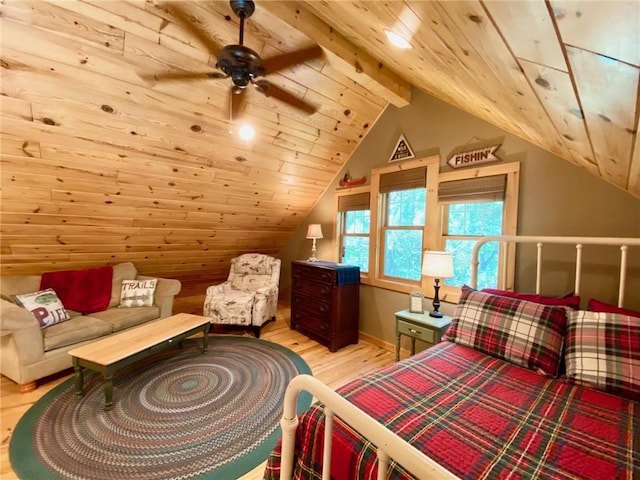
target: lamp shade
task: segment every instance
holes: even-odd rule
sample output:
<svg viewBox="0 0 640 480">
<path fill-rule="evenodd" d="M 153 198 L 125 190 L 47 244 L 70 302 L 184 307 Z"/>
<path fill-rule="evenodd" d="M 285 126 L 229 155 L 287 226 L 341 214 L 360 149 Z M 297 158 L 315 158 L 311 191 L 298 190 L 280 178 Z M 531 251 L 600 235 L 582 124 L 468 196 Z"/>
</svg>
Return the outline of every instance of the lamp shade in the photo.
<svg viewBox="0 0 640 480">
<path fill-rule="evenodd" d="M 449 278 L 453 276 L 453 265 L 451 253 L 444 251 L 426 251 L 424 257 L 422 270 L 422 274 L 436 278 Z"/>
<path fill-rule="evenodd" d="M 307 231 L 306 238 L 309 239 L 319 239 L 323 238 L 323 234 L 322 232 L 321 225 L 319 224 L 310 224 Z"/>
</svg>

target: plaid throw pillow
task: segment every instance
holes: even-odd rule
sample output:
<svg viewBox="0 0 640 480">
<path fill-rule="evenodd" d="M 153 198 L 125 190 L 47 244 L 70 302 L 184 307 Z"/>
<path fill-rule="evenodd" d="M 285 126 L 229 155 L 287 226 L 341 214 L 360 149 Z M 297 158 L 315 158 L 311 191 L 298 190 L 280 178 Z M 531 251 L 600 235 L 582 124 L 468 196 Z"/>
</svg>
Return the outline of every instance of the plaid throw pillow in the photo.
<svg viewBox="0 0 640 480">
<path fill-rule="evenodd" d="M 597 389 L 635 400 L 640 400 L 640 321 L 635 317 L 613 313 L 578 311 L 569 314 L 565 350 L 565 360 L 568 380 L 576 383 L 585 384 Z"/>
<path fill-rule="evenodd" d="M 544 305 L 516 299 L 479 292 L 464 286 L 450 326 L 445 337 L 449 340 L 475 349 L 549 376 L 557 376 L 560 365 L 563 339 L 567 320 L 565 307 Z"/>
</svg>

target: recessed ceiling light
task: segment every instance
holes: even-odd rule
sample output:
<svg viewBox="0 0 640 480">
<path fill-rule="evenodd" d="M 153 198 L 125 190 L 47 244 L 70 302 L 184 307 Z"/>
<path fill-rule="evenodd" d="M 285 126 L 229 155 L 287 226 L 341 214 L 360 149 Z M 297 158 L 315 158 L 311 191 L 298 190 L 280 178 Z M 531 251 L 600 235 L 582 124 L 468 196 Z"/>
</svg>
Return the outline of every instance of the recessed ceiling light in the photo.
<svg viewBox="0 0 640 480">
<path fill-rule="evenodd" d="M 402 49 L 411 49 L 412 47 L 411 43 L 403 37 L 395 32 L 390 30 L 386 29 L 384 31 L 389 41 L 395 46 Z"/>
<path fill-rule="evenodd" d="M 255 135 L 255 130 L 251 125 L 245 124 L 239 128 L 238 133 L 238 134 L 242 139 L 247 141 L 252 139 Z"/>
</svg>

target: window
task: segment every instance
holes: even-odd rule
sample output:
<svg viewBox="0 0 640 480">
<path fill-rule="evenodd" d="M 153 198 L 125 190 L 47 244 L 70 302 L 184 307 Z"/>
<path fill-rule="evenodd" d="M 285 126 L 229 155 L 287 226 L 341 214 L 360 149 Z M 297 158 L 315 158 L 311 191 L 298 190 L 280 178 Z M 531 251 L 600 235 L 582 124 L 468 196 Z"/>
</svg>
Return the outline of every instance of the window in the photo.
<svg viewBox="0 0 640 480">
<path fill-rule="evenodd" d="M 440 156 L 433 156 L 391 164 L 371 170 L 371 185 L 339 190 L 336 195 L 337 235 L 336 249 L 338 261 L 359 266 L 363 274 L 362 283 L 401 292 L 409 292 L 418 289 L 427 294 L 432 294 L 432 280 L 422 276 L 421 271 L 423 253 L 426 249 L 451 251 L 454 258 L 454 278 L 443 280 L 440 292 L 443 300 L 457 302 L 462 284 L 469 284 L 471 279 L 470 261 L 473 245 L 478 237 L 488 235 L 512 235 L 516 233 L 518 197 L 519 163 L 503 163 L 480 167 L 440 172 Z M 481 251 L 478 288 L 494 286 L 501 288 L 512 288 L 515 269 L 505 270 L 501 264 L 506 260 L 511 267 L 514 263 L 515 249 L 511 248 L 505 253 L 501 244 L 493 242 L 484 246 Z"/>
<path fill-rule="evenodd" d="M 428 195 L 430 191 L 436 193 L 440 156 L 434 155 L 416 160 L 408 160 L 372 170 L 371 191 L 371 253 L 368 283 L 374 286 L 407 293 L 421 288 L 423 278 L 421 274 L 422 254 L 428 244 L 437 240 L 439 230 L 427 225 L 431 217 L 437 217 L 437 197 Z"/>
<path fill-rule="evenodd" d="M 369 268 L 369 247 L 370 225 L 370 197 L 369 192 L 364 192 L 338 196 L 338 209 L 339 241 L 340 249 L 339 256 L 342 263 L 359 266 L 361 273 L 367 273 Z"/>
<path fill-rule="evenodd" d="M 426 167 L 421 167 L 393 171 L 381 174 L 379 181 L 379 192 L 382 218 L 380 260 L 382 267 L 382 276 L 417 282 L 421 281 L 421 262 L 423 246 L 423 234 L 425 222 L 426 196 Z"/>
<path fill-rule="evenodd" d="M 517 205 L 517 199 L 507 197 L 508 182 L 517 182 L 517 164 L 506 164 L 492 168 L 496 175 L 491 175 L 490 167 L 481 170 L 479 176 L 471 178 L 460 178 L 439 183 L 438 198 L 442 213 L 442 236 L 444 249 L 452 253 L 454 266 L 454 277 L 444 280 L 444 286 L 457 287 L 471 283 L 471 266 L 472 250 L 476 240 L 481 236 L 511 234 L 515 233 L 514 201 Z M 500 254 L 500 243 L 493 242 L 484 246 L 480 251 L 477 288 L 495 288 L 499 286 L 503 258 Z M 441 174 L 441 178 L 446 178 L 447 174 Z"/>
<path fill-rule="evenodd" d="M 383 240 L 384 249 L 383 262 L 383 275 L 393 277 L 416 281 L 421 281 L 421 262 L 423 239 L 423 232 L 425 221 L 426 189 L 423 187 L 387 192 L 383 198 L 384 211 Z"/>
</svg>

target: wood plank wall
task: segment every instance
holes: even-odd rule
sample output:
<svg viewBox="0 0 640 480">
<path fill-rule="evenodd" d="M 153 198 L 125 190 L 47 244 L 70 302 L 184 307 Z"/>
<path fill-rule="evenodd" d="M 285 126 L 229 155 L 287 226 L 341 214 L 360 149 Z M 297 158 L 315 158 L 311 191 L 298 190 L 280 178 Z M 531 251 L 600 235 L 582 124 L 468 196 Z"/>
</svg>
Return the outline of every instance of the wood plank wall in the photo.
<svg viewBox="0 0 640 480">
<path fill-rule="evenodd" d="M 144 1 L 108 2 L 98 0 L 85 2 L 47 2 L 5 1 L 2 10 L 2 216 L 1 275 L 27 274 L 133 261 L 141 273 L 205 284 L 226 278 L 231 257 L 249 251 L 277 254 L 387 104 L 329 67 L 322 58 L 266 78 L 318 107 L 318 112 L 309 116 L 251 90 L 245 112 L 258 128 L 257 140 L 247 144 L 229 132 L 237 127 L 227 121 L 230 80 L 201 80 L 194 82 L 151 82 L 142 79 L 157 72 L 212 72 L 215 61 L 208 49 L 158 4 Z M 247 24 L 246 43 L 264 56 L 290 51 L 313 42 L 260 8 Z M 238 25 L 226 2 L 182 2 L 177 4 L 201 31 L 220 44 L 237 43 Z"/>
</svg>

